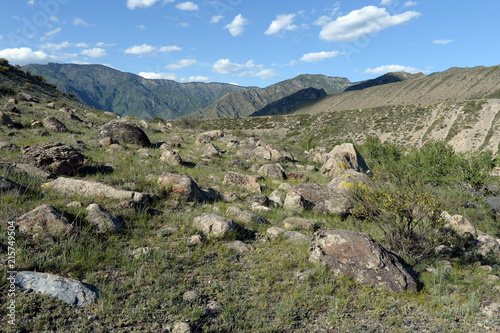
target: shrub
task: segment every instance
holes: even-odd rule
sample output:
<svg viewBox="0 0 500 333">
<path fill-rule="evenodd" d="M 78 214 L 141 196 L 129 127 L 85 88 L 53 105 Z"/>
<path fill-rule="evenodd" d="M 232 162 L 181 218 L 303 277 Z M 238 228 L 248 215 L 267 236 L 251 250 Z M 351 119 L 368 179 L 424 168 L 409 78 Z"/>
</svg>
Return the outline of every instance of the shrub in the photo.
<svg viewBox="0 0 500 333">
<path fill-rule="evenodd" d="M 0 58 L 0 65 L 7 66 L 9 65 L 9 61 L 8 60 L 4 58 Z"/>
</svg>

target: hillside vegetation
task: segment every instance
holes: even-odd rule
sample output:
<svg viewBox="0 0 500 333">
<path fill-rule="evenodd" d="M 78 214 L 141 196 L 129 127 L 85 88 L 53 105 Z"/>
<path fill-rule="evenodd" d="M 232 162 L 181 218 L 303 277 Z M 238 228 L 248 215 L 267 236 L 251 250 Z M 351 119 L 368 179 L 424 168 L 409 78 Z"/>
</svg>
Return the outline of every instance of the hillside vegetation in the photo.
<svg viewBox="0 0 500 333">
<path fill-rule="evenodd" d="M 6 332 L 420 332 L 494 332 L 500 330 L 500 254 L 498 212 L 489 204 L 497 199 L 498 179 L 490 174 L 498 161 L 491 152 L 457 152 L 449 144 L 464 129 L 458 121 L 471 125 L 470 131 L 481 133 L 475 126 L 499 101 L 494 99 L 448 102 L 428 106 L 404 105 L 317 114 L 221 119 L 138 120 L 128 117 L 125 123 L 114 114 L 82 105 L 45 85 L 27 86 L 23 82 L 32 83 L 32 77 L 5 62 L 0 86 L 2 114 L 0 128 L 0 220 L 1 310 L 7 307 L 9 222 L 16 221 L 15 244 L 15 271 L 43 272 L 83 282 L 99 291 L 97 300 L 83 306 L 72 305 L 47 295 L 17 286 L 14 327 L 2 316 L 1 328 Z M 360 231 L 396 254 L 418 282 L 416 290 L 394 291 L 365 284 L 346 274 L 334 274 L 323 265 L 310 260 L 312 240 L 319 230 Z M 353 141 L 370 170 L 359 170 L 360 182 L 345 183 L 344 173 L 338 177 L 324 173 L 326 162 L 335 157 L 327 153 L 345 141 Z M 349 197 L 350 209 L 339 212 L 308 201 L 292 202 L 300 188 L 331 188 L 334 179 Z M 39 228 L 26 228 L 26 213 L 46 204 L 52 206 L 68 232 L 54 233 L 54 221 L 46 218 Z M 54 147 L 55 142 L 74 148 L 66 151 L 78 157 L 75 169 L 65 169 L 49 158 L 36 164 L 44 146 Z M 103 137 L 104 129 L 121 122 L 147 137 L 118 133 L 113 137 Z M 208 215 L 224 218 L 228 229 L 201 228 L 197 220 Z M 57 188 L 54 183 L 67 184 L 79 180 L 108 190 L 89 194 L 90 185 L 79 191 L 68 191 L 70 185 Z M 444 140 L 436 141 L 441 119 L 449 128 Z M 448 225 L 453 218 L 469 228 L 465 233 Z M 127 199 L 114 198 L 111 194 L 119 190 L 133 196 Z M 92 215 L 97 203 L 106 223 Z M 354 170 L 344 170 L 353 160 L 342 160 L 340 173 Z M 5 83 L 13 72 L 17 83 Z M 422 138 L 410 144 L 414 131 Z M 476 144 L 485 149 L 490 146 L 478 139 Z M 496 137 L 496 129 L 489 128 L 490 137 Z M 452 122 L 444 114 L 457 114 Z M 228 181 L 236 172 L 238 181 Z M 183 181 L 169 183 L 169 177 Z M 35 146 L 35 155 L 26 154 Z M 380 134 L 386 142 L 371 134 Z"/>
</svg>

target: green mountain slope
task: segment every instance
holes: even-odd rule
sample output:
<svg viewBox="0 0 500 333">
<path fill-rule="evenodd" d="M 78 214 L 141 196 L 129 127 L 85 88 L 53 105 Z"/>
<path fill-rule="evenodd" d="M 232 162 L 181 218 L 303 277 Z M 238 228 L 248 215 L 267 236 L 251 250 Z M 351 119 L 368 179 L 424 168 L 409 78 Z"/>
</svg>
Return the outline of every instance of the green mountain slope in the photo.
<svg viewBox="0 0 500 333">
<path fill-rule="evenodd" d="M 59 90 L 69 93 L 73 93 L 89 106 L 113 112 L 123 116 L 127 115 L 147 119 L 157 117 L 168 119 L 174 119 L 208 106 L 228 92 L 246 90 L 247 88 L 229 84 L 215 83 L 180 83 L 170 80 L 150 80 L 134 74 L 122 72 L 102 65 L 86 65 L 50 63 L 46 65 L 29 65 L 22 67 L 34 74 L 43 75 L 49 83 L 56 84 Z"/>
<path fill-rule="evenodd" d="M 309 88 L 322 89 L 328 94 L 338 93 L 343 91 L 352 84 L 347 78 L 331 77 L 320 75 L 302 74 L 292 79 L 286 80 L 264 88 L 246 90 L 227 94 L 213 104 L 204 109 L 190 115 L 190 117 L 205 118 L 216 118 L 243 117 L 255 114 L 264 115 L 258 112 L 270 104 L 293 94 L 301 90 Z M 279 114 L 288 113 L 288 110 L 268 110 L 266 114 Z M 299 104 L 293 104 L 296 106 L 309 99 L 301 101 L 295 101 Z"/>
</svg>

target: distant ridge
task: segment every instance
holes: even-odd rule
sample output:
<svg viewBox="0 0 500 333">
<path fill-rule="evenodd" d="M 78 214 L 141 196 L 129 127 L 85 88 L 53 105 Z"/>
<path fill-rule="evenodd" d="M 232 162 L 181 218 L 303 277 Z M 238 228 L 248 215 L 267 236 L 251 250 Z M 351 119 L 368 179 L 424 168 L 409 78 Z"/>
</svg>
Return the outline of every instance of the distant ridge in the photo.
<svg viewBox="0 0 500 333">
<path fill-rule="evenodd" d="M 208 106 L 228 92 L 245 90 L 249 88 L 230 84 L 218 83 L 180 83 L 170 80 L 150 80 L 131 73 L 127 73 L 101 65 L 86 65 L 50 63 L 46 65 L 25 65 L 22 69 L 29 70 L 34 74 L 43 75 L 49 83 L 55 84 L 61 91 L 75 94 L 83 103 L 96 108 L 116 113 L 122 116 L 132 116 L 145 119 L 157 117 L 168 119 L 174 119 Z"/>
<path fill-rule="evenodd" d="M 374 79 L 363 81 L 359 83 L 346 88 L 345 91 L 362 90 L 371 87 L 386 84 L 398 82 L 416 78 L 425 77 L 425 74 L 422 73 L 412 74 L 404 72 L 392 72 L 383 75 Z"/>
</svg>

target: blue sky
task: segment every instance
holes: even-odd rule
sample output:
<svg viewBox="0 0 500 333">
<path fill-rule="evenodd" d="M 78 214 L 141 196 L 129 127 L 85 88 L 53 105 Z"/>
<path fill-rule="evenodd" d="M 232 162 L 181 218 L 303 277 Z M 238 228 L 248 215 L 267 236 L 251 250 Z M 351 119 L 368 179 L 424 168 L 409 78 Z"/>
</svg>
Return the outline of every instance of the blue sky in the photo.
<svg viewBox="0 0 500 333">
<path fill-rule="evenodd" d="M 0 15 L 0 56 L 15 64 L 58 62 L 64 63 L 101 64 L 149 78 L 173 79 L 179 82 L 222 82 L 263 87 L 304 73 L 346 77 L 353 81 L 370 79 L 391 71 L 401 71 L 429 73 L 455 67 L 491 66 L 500 64 L 499 21 L 500 1 L 490 0 L 463 1 L 459 0 L 345 0 L 341 1 L 303 0 L 274 1 L 270 0 L 108 0 L 3 0 Z"/>
</svg>

